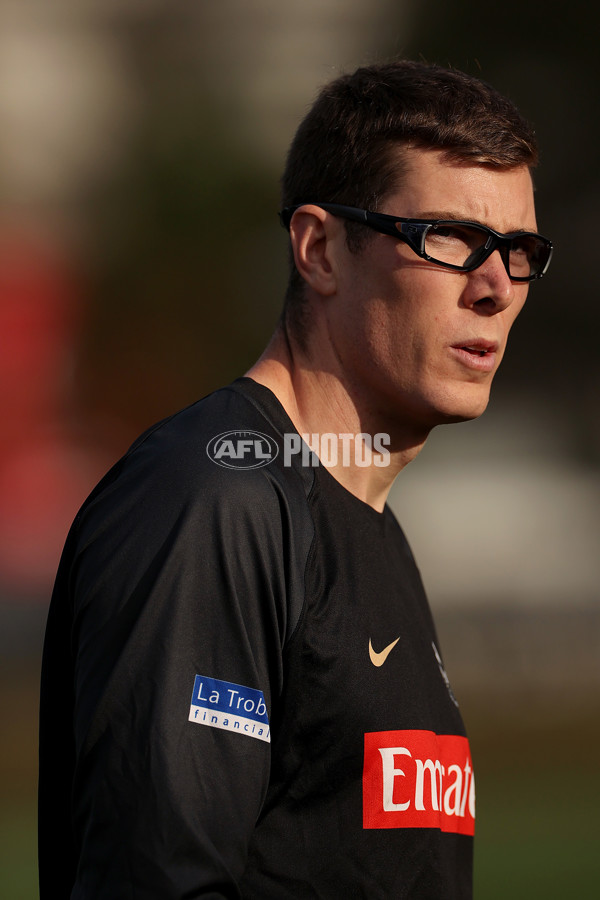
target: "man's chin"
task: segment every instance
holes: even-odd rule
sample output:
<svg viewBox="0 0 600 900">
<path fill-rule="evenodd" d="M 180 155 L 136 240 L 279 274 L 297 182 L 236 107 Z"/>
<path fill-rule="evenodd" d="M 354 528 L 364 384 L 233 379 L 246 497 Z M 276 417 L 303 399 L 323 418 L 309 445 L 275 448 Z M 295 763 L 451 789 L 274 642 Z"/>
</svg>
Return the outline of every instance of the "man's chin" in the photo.
<svg viewBox="0 0 600 900">
<path fill-rule="evenodd" d="M 469 421 L 477 418 L 484 413 L 489 403 L 490 396 L 488 391 L 481 392 L 479 396 L 470 398 L 455 402 L 449 402 L 442 405 L 436 410 L 437 416 L 436 425 L 445 424 L 451 424 Z"/>
<path fill-rule="evenodd" d="M 487 408 L 490 394 L 489 386 L 473 385 L 470 390 L 436 391 L 418 396 L 416 402 L 399 404 L 390 416 L 389 423 L 396 422 L 400 429 L 412 426 L 415 431 L 426 434 L 439 425 L 465 422 L 478 418 Z M 392 423 L 385 426 L 393 429 Z"/>
</svg>

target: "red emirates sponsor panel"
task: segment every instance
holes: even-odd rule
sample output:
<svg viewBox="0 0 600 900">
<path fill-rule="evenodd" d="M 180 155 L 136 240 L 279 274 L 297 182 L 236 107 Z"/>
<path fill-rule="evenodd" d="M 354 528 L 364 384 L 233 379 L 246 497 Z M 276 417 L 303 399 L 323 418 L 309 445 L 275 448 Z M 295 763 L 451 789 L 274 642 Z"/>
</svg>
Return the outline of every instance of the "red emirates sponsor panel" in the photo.
<svg viewBox="0 0 600 900">
<path fill-rule="evenodd" d="M 454 735 L 437 735 L 433 732 L 421 730 L 401 730 L 369 733 L 365 734 L 363 782 L 363 828 L 438 828 L 445 832 L 473 835 L 475 823 L 475 790 L 471 756 L 467 738 Z"/>
</svg>

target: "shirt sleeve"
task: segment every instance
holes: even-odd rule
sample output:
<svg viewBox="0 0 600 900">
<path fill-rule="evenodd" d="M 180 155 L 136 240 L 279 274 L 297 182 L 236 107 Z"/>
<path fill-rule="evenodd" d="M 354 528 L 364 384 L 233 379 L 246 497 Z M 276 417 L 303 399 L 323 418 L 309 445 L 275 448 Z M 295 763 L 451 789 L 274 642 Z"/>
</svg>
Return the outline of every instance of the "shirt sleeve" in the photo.
<svg viewBox="0 0 600 900">
<path fill-rule="evenodd" d="M 96 493 L 80 515 L 70 539 L 69 559 L 58 579 L 53 604 L 70 603 L 72 620 L 70 654 L 73 686 L 74 775 L 72 782 L 72 815 L 75 864 L 73 900 L 133 898 L 237 898 L 251 837 L 269 783 L 271 734 L 277 728 L 277 706 L 283 679 L 283 646 L 288 623 L 291 568 L 296 568 L 291 509 L 279 482 L 266 471 L 224 470 L 190 452 L 161 447 L 161 433 L 138 447 Z"/>
</svg>

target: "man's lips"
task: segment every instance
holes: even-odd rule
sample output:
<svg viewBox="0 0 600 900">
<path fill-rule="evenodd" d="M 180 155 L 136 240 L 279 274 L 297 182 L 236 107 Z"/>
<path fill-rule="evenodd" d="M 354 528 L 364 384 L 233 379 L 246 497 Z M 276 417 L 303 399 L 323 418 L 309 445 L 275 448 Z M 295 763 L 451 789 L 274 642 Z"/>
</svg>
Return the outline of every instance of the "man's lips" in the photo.
<svg viewBox="0 0 600 900">
<path fill-rule="evenodd" d="M 464 365 L 471 369 L 482 372 L 492 372 L 495 368 L 499 343 L 480 339 L 470 340 L 454 344 L 451 348 L 452 354 Z"/>
</svg>

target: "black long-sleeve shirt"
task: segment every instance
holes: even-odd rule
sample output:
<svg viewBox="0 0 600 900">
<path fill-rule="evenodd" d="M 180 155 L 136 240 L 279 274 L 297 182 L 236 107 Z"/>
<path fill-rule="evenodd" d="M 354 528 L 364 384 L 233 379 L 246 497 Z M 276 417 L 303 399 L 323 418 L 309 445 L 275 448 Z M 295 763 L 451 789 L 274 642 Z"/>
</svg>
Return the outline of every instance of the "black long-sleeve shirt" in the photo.
<svg viewBox="0 0 600 900">
<path fill-rule="evenodd" d="M 445 677 L 430 612 L 410 549 L 389 508 L 380 514 L 345 490 L 323 467 L 306 466 L 285 441 L 295 429 L 272 392 L 248 379 L 242 379 L 161 423 L 141 437 L 87 499 L 67 539 L 50 608 L 43 662 L 40 753 L 40 896 L 90 900 L 214 898 L 464 898 L 470 897 L 474 796 L 472 765 L 460 714 Z M 245 468 L 244 454 L 256 439 L 256 467 Z"/>
</svg>

